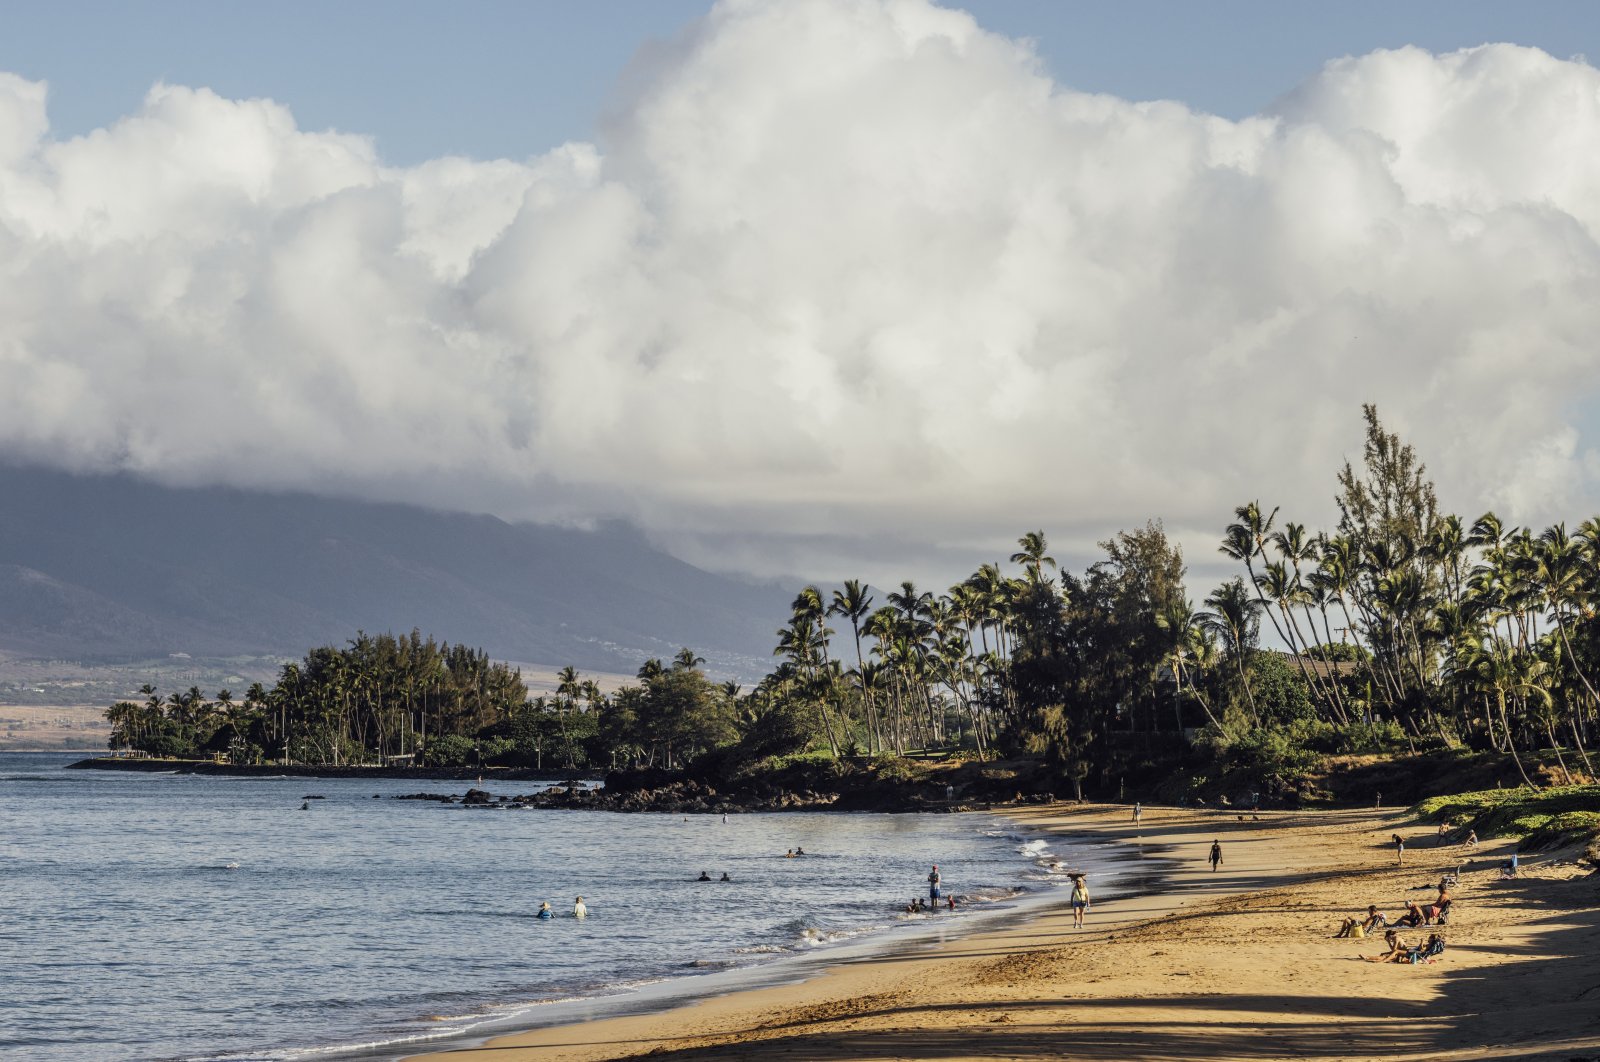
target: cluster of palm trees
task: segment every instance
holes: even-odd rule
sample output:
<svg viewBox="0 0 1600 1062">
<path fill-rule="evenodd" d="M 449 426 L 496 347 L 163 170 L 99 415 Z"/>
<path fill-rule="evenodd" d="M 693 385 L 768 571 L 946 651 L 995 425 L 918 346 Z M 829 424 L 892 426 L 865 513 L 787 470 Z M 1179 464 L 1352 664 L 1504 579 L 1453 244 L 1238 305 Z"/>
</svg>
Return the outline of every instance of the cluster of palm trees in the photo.
<svg viewBox="0 0 1600 1062">
<path fill-rule="evenodd" d="M 779 630 L 774 655 L 784 659 L 748 696 L 755 705 L 786 705 L 809 714 L 831 753 L 897 754 L 967 744 L 986 756 L 1009 726 L 1017 701 L 1009 680 L 1010 657 L 1019 620 L 1018 603 L 1031 591 L 1059 592 L 1045 570 L 1056 567 L 1042 530 L 1024 534 L 1011 561 L 1022 566 L 1021 576 L 1007 576 L 996 562 L 983 564 L 968 578 L 938 596 L 904 580 L 877 608 L 871 590 L 862 580 L 847 580 L 826 598 L 817 586 L 806 586 L 794 600 L 789 624 Z"/>
<path fill-rule="evenodd" d="M 596 722 L 592 739 L 582 751 L 590 763 L 672 768 L 683 765 L 694 757 L 738 740 L 761 720 L 756 712 L 741 713 L 740 685 L 736 681 L 712 682 L 701 668 L 706 661 L 689 648 L 681 649 L 668 664 L 658 659 L 649 659 L 637 670 L 638 685 L 626 685 L 589 703 Z"/>
<path fill-rule="evenodd" d="M 1588 750 L 1597 722 L 1596 668 L 1600 661 L 1600 520 L 1588 519 L 1572 534 L 1562 522 L 1539 531 L 1507 525 L 1491 511 L 1468 524 L 1459 517 L 1416 507 L 1410 521 L 1365 521 L 1346 517 L 1336 534 L 1313 534 L 1253 502 L 1238 508 L 1221 550 L 1247 566 L 1249 597 L 1240 579 L 1226 595 L 1214 595 L 1211 630 L 1229 633 L 1264 616 L 1291 651 L 1322 718 L 1338 724 L 1380 716 L 1399 722 L 1413 750 L 1419 740 L 1489 747 L 1511 755 L 1525 782 L 1532 784 L 1519 751 L 1535 746 L 1551 748 L 1564 781 L 1572 780 L 1564 754 L 1571 750 L 1593 776 Z M 1355 675 L 1355 683 L 1337 678 L 1340 669 Z M 1190 655 L 1203 651 L 1192 639 Z"/>
<path fill-rule="evenodd" d="M 105 717 L 112 726 L 111 745 L 113 749 L 131 748 L 163 755 L 189 754 L 206 749 L 217 734 L 227 728 L 227 739 L 248 726 L 250 720 L 259 714 L 265 691 L 257 682 L 251 688 L 244 702 L 235 701 L 232 691 L 223 688 L 213 700 L 195 686 L 163 697 L 154 685 L 146 684 L 139 689 L 144 701 L 119 701 L 106 710 Z"/>
<path fill-rule="evenodd" d="M 526 702 L 526 690 L 518 670 L 490 660 L 484 651 L 440 642 L 414 631 L 408 636 L 358 634 L 343 647 L 326 646 L 311 650 L 302 661 L 285 664 L 271 689 L 255 682 L 239 703 L 227 689 L 208 699 L 197 687 L 162 698 L 152 686 L 142 688 L 146 701 L 116 703 L 105 713 L 113 728 L 110 746 L 169 756 L 224 754 L 243 763 L 266 759 L 318 764 L 366 763 L 421 754 L 432 739 L 449 734 L 470 734 L 510 716 Z"/>
</svg>

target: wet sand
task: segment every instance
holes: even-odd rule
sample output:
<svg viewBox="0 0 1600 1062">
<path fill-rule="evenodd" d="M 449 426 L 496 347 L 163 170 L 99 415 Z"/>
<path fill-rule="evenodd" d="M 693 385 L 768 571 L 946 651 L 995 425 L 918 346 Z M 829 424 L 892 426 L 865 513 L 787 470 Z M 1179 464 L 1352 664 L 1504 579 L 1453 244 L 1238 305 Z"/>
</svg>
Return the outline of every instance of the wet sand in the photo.
<svg viewBox="0 0 1600 1062">
<path fill-rule="evenodd" d="M 981 933 L 922 952 L 851 960 L 802 983 L 738 992 L 668 1011 L 531 1030 L 474 1046 L 415 1057 L 428 1062 L 581 1062 L 624 1058 L 797 1060 L 1142 1059 L 1600 1059 L 1600 879 L 1562 853 L 1524 858 L 1518 880 L 1500 881 L 1497 869 L 1509 846 L 1436 847 L 1432 828 L 1405 827 L 1401 812 L 1266 813 L 1240 821 L 1236 812 L 1147 809 L 1136 831 L 1125 808 L 1060 806 L 1006 815 L 1044 829 L 1119 841 L 1173 860 L 1152 892 L 1092 905 L 1084 930 L 1072 929 L 1070 909 L 1056 907 L 1020 925 Z M 1394 918 L 1408 897 L 1427 904 L 1434 890 L 1417 888 L 1465 863 L 1444 954 L 1435 965 L 1378 965 L 1359 960 L 1382 949 L 1380 939 L 1332 939 L 1339 921 L 1375 903 Z M 1397 866 L 1388 839 L 1396 831 L 1408 837 L 1404 866 Z M 1222 844 L 1224 863 L 1214 873 L 1205 859 L 1214 838 Z"/>
</svg>

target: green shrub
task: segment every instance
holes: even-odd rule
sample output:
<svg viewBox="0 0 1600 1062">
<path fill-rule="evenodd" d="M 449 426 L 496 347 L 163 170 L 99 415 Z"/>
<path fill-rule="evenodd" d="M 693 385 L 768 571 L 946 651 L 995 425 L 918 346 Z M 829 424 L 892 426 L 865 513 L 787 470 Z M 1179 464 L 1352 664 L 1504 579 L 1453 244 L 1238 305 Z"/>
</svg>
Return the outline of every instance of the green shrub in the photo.
<svg viewBox="0 0 1600 1062">
<path fill-rule="evenodd" d="M 457 734 L 447 734 L 430 740 L 426 748 L 426 759 L 429 765 L 444 767 L 464 767 L 474 765 L 476 761 L 477 744 L 472 738 Z"/>
<path fill-rule="evenodd" d="M 1482 838 L 1513 836 L 1524 838 L 1529 847 L 1539 847 L 1600 832 L 1600 786 L 1555 787 L 1535 792 L 1526 788 L 1490 790 L 1430 798 L 1419 803 L 1412 811 L 1426 821 L 1451 821 L 1459 827 L 1473 830 Z"/>
<path fill-rule="evenodd" d="M 1243 775 L 1266 782 L 1274 781 L 1294 787 L 1311 774 L 1319 765 L 1320 755 L 1296 742 L 1294 732 L 1285 729 L 1271 728 L 1253 731 L 1230 744 L 1225 751 L 1223 761 L 1226 773 Z"/>
<path fill-rule="evenodd" d="M 1312 719 L 1315 712 L 1307 686 L 1300 672 L 1284 658 L 1275 653 L 1257 652 L 1250 663 L 1251 687 L 1257 709 L 1264 723 L 1270 726 L 1274 724 L 1282 725 Z"/>
</svg>

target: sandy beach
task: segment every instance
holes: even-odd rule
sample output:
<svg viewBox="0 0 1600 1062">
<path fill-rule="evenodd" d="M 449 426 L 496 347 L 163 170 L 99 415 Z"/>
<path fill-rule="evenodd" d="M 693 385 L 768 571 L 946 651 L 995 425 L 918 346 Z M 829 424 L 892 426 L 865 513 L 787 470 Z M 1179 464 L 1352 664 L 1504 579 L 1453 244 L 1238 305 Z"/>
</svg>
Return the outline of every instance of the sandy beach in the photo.
<svg viewBox="0 0 1600 1062">
<path fill-rule="evenodd" d="M 1124 841 L 1150 856 L 1174 860 L 1156 892 L 1092 905 L 1084 930 L 1074 931 L 1069 910 L 1057 908 L 1018 926 L 971 936 L 921 953 L 849 961 L 803 983 L 734 993 L 665 1012 L 538 1029 L 467 1048 L 417 1056 L 417 1062 L 573 1062 L 607 1059 L 1109 1059 L 1600 1058 L 1600 882 L 1566 852 L 1524 858 L 1518 880 L 1498 879 L 1506 846 L 1436 847 L 1432 829 L 1402 826 L 1403 812 L 1268 813 L 1242 823 L 1234 813 L 1148 809 L 1136 831 L 1125 808 L 1059 806 L 1011 816 L 1050 830 Z M 1435 893 L 1420 888 L 1465 863 L 1444 954 L 1435 965 L 1378 965 L 1359 960 L 1382 949 L 1380 939 L 1333 939 L 1339 921 L 1374 903 L 1394 917 L 1408 897 L 1426 903 Z M 1403 867 L 1387 841 L 1398 830 L 1409 839 Z M 1213 839 L 1221 841 L 1224 863 L 1214 873 L 1205 859 Z"/>
</svg>

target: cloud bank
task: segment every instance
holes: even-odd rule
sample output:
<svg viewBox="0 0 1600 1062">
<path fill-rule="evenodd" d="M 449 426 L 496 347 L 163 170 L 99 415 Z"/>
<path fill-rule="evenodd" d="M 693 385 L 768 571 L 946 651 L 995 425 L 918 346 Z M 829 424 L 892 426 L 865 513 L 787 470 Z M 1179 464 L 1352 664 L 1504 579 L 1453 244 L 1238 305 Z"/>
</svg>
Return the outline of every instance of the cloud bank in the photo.
<svg viewBox="0 0 1600 1062">
<path fill-rule="evenodd" d="M 570 143 L 520 162 L 442 158 L 410 169 L 386 166 L 363 136 L 301 130 L 285 107 L 162 83 L 126 118 L 82 138 L 50 138 L 45 85 L 0 73 L 0 454 L 74 469 L 130 471 L 166 482 L 311 489 L 542 519 L 632 518 L 692 559 L 756 571 L 887 578 L 917 557 L 998 555 L 1020 531 L 1044 526 L 1063 552 L 1155 515 L 1208 551 L 1233 505 L 1256 496 L 1312 521 L 1328 518 L 1335 465 L 1360 451 L 1359 403 L 1370 400 L 1424 452 L 1448 506 L 1536 522 L 1595 510 L 1600 472 L 1600 72 L 1532 49 L 1497 44 L 1442 56 L 1407 48 L 1330 62 L 1261 116 L 1231 122 L 1177 105 L 1077 93 L 1052 80 L 1029 47 L 921 0 L 801 0 L 783 4 L 728 2 L 638 62 L 596 143 Z"/>
</svg>

